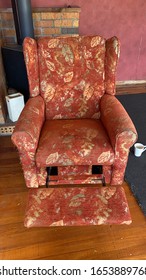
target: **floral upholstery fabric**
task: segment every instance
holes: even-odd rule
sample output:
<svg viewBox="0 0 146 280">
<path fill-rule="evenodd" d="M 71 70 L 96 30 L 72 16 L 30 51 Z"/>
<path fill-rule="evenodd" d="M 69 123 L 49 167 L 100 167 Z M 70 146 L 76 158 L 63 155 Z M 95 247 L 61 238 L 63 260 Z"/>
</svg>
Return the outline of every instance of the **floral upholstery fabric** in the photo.
<svg viewBox="0 0 146 280">
<path fill-rule="evenodd" d="M 40 77 L 40 93 L 44 99 L 46 104 L 46 119 L 61 119 L 84 118 L 92 118 L 99 119 L 99 101 L 104 92 L 104 71 L 105 49 L 105 39 L 99 36 L 90 37 L 84 36 L 77 37 L 51 38 L 49 39 L 41 38 L 38 43 L 38 53 Z"/>
<path fill-rule="evenodd" d="M 120 43 L 117 37 L 113 37 L 107 40 L 106 41 L 106 48 L 105 65 L 105 92 L 112 95 L 115 95 L 116 89 L 115 84 L 115 80 L 116 76 L 115 73 L 117 66 L 118 61 L 120 54 Z"/>
<path fill-rule="evenodd" d="M 21 114 L 17 123 L 14 131 L 11 138 L 13 142 L 17 147 L 19 152 L 21 162 L 24 173 L 25 180 L 28 187 L 38 187 L 38 173 L 39 175 L 39 180 L 42 184 L 42 181 L 44 182 L 43 176 L 47 172 L 41 169 L 43 168 L 38 168 L 36 167 L 35 156 L 38 143 L 42 126 L 44 122 L 44 115 L 45 109 L 44 102 L 41 96 L 38 96 L 34 98 L 30 98 L 25 106 L 25 107 Z M 41 179 L 42 176 L 42 180 Z"/>
<path fill-rule="evenodd" d="M 102 99 L 101 102 L 101 120 L 109 136 L 112 146 L 114 150 L 115 156 L 114 162 L 112 170 L 112 175 L 111 184 L 114 185 L 118 184 L 122 184 L 127 163 L 129 151 L 129 149 L 135 142 L 137 138 L 137 133 L 133 123 L 129 116 L 121 104 L 117 99 L 116 97 L 105 94 Z"/>
<path fill-rule="evenodd" d="M 108 187 L 100 188 L 86 187 L 80 187 L 72 188 L 68 186 L 66 187 L 59 188 L 41 189 L 29 190 L 28 201 L 25 218 L 25 226 L 29 228 L 33 227 L 64 226 L 99 225 L 103 224 L 125 224 L 129 225 L 132 221 L 126 197 L 125 196 L 124 189 L 121 187 Z"/>
<path fill-rule="evenodd" d="M 77 175 L 91 175 L 92 173 L 92 166 L 88 165 L 90 166 L 86 165 L 88 166 L 84 165 L 78 165 L 74 166 L 59 166 L 58 169 L 58 174 L 62 176 L 72 175 L 76 174 Z"/>
<path fill-rule="evenodd" d="M 99 184 L 104 183 L 104 179 L 107 174 L 102 173 L 100 172 L 99 174 L 99 170 L 98 166 L 96 166 L 97 170 L 96 171 L 98 172 L 92 174 L 92 166 L 89 166 L 77 165 L 75 166 L 58 166 L 58 169 L 57 167 L 58 174 L 54 175 L 49 175 L 48 180 L 48 185 L 59 185 L 78 184 Z"/>
<path fill-rule="evenodd" d="M 46 168 L 49 166 L 58 166 L 58 176 L 64 177 L 74 172 L 76 175 L 91 176 L 92 165 L 102 165 L 102 170 L 106 183 L 114 185 L 122 184 L 130 147 L 133 145 L 137 138 L 137 134 L 134 126 L 130 118 L 122 106 L 115 97 L 115 74 L 119 56 L 120 44 L 118 39 L 114 37 L 107 40 L 99 36 L 80 36 L 76 37 L 60 37 L 52 38 L 44 37 L 37 40 L 29 38 L 25 38 L 24 43 L 24 55 L 29 83 L 30 95 L 31 96 L 23 110 L 18 121 L 12 136 L 12 140 L 18 149 L 27 187 L 34 188 L 45 184 L 47 176 Z M 88 182 L 84 180 L 81 182 Z"/>
<path fill-rule="evenodd" d="M 25 46 L 23 50 L 25 61 L 26 66 L 27 70 L 27 73 L 29 77 L 29 87 L 30 97 L 34 97 L 40 94 L 39 79 L 39 73 L 38 58 L 37 49 L 37 45 L 36 41 L 31 38 L 27 38 L 25 41 L 24 46 Z"/>
<path fill-rule="evenodd" d="M 114 160 L 114 154 L 107 135 L 105 130 L 100 121 L 101 120 L 83 119 L 77 119 L 73 120 L 47 120 L 44 125 L 41 134 L 38 147 L 36 154 L 36 163 L 38 167 L 53 166 L 81 165 L 111 165 Z"/>
</svg>

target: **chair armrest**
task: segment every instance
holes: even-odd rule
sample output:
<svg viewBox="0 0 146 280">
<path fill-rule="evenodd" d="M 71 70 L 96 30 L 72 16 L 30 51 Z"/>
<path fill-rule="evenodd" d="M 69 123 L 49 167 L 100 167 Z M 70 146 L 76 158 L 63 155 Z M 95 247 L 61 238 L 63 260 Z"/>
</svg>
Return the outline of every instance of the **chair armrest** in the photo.
<svg viewBox="0 0 146 280">
<path fill-rule="evenodd" d="M 137 132 L 133 123 L 130 117 L 127 112 L 124 108 L 122 104 L 120 103 L 116 97 L 111 95 L 105 94 L 101 99 L 100 107 L 101 113 L 101 120 L 108 133 L 110 140 L 114 150 L 118 150 L 117 149 L 118 144 L 123 146 L 123 149 L 129 149 L 135 142 L 137 138 Z"/>
<path fill-rule="evenodd" d="M 16 124 L 16 126 L 13 133 L 11 138 L 14 145 L 16 145 L 20 153 L 25 151 L 29 151 L 35 152 L 35 151 L 37 147 L 41 129 L 44 122 L 44 115 L 45 107 L 43 98 L 40 96 L 35 96 L 37 97 L 30 98 L 27 102 Z"/>
<path fill-rule="evenodd" d="M 113 185 L 119 185 L 123 183 L 125 171 L 128 159 L 129 151 L 130 147 L 134 144 L 137 138 L 137 133 L 134 125 L 131 119 L 126 111 L 122 105 L 117 99 L 116 97 L 111 95 L 105 94 L 101 99 L 101 104 L 100 102 L 101 110 L 101 120 L 109 136 L 115 155 L 115 159 L 112 168 L 111 180 L 110 184 Z"/>
</svg>

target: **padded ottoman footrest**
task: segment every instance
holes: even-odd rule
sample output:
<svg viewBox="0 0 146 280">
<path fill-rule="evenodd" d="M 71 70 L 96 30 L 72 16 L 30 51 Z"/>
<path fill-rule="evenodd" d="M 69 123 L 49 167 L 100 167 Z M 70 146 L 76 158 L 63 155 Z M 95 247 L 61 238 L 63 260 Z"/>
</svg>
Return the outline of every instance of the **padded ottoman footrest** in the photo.
<svg viewBox="0 0 146 280">
<path fill-rule="evenodd" d="M 27 227 L 38 227 L 61 226 L 77 226 L 90 225 L 113 224 L 131 224 L 131 218 L 127 201 L 123 187 L 91 187 L 87 186 L 81 187 L 72 187 L 68 186 L 60 188 L 49 188 L 33 189 L 29 190 L 28 195 L 28 201 L 26 209 L 24 225 Z"/>
</svg>

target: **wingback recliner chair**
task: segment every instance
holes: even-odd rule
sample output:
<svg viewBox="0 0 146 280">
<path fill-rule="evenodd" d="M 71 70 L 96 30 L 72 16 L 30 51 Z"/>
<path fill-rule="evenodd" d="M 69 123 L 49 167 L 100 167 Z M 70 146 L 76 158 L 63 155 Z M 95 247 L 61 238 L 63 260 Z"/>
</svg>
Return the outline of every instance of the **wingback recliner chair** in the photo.
<svg viewBox="0 0 146 280">
<path fill-rule="evenodd" d="M 27 187 L 32 188 L 37 188 L 38 186 L 45 185 L 47 180 L 48 185 L 70 183 L 96 183 L 100 180 L 111 185 L 118 185 L 122 184 L 130 148 L 137 139 L 137 132 L 129 116 L 119 101 L 115 98 L 115 76 L 120 49 L 119 41 L 115 36 L 107 40 L 99 36 L 77 36 L 75 37 L 55 37 L 57 38 L 44 37 L 37 40 L 30 38 L 25 38 L 23 45 L 24 49 L 24 55 L 27 71 L 30 93 L 30 97 L 25 106 L 19 118 L 12 136 L 12 140 L 18 149 Z M 51 170 L 55 171 L 54 175 Z"/>
</svg>

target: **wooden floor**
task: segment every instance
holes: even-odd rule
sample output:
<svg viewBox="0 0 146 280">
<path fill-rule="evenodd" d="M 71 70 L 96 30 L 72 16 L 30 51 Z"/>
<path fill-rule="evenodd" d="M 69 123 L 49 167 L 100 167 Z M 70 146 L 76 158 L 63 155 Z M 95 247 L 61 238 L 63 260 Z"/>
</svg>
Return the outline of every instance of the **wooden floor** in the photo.
<svg viewBox="0 0 146 280">
<path fill-rule="evenodd" d="M 10 137 L 0 137 L 0 222 L 0 260 L 37 259 L 50 259 L 59 260 L 78 259 L 99 260 L 121 260 L 130 259 L 128 260 L 146 259 L 146 219 L 137 204 L 126 183 L 123 184 L 127 197 L 133 221 L 132 225 L 102 226 L 70 227 L 38 228 L 26 229 L 23 224 L 24 213 L 27 195 L 27 189 L 25 185 L 17 152 L 11 143 Z"/>
</svg>

